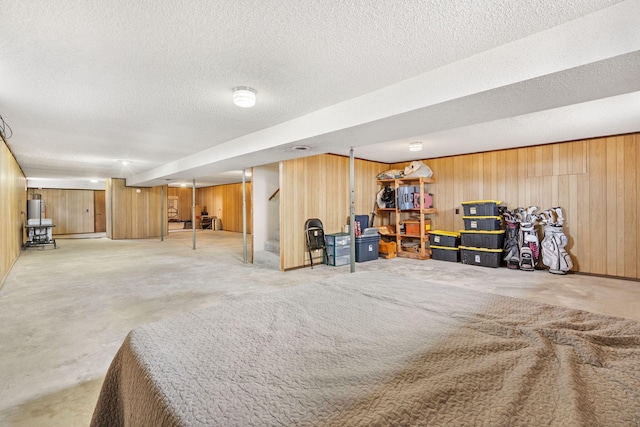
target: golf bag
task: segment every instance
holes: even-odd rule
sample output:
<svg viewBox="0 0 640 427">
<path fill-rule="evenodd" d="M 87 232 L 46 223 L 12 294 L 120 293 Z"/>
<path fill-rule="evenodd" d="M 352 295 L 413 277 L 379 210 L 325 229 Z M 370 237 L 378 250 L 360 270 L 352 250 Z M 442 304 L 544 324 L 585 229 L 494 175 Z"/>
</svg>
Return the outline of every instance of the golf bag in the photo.
<svg viewBox="0 0 640 427">
<path fill-rule="evenodd" d="M 504 246 L 504 252 L 505 254 L 504 259 L 508 268 L 513 269 L 519 269 L 520 258 L 519 229 L 519 224 L 515 218 L 511 217 L 508 219 L 506 214 L 504 215 L 506 226 L 506 232 Z"/>
<path fill-rule="evenodd" d="M 521 270 L 529 271 L 533 271 L 539 262 L 539 253 L 540 251 L 538 235 L 535 229 L 535 224 L 531 222 L 520 224 L 519 240 L 520 246 L 520 255 L 519 266 Z"/>
<path fill-rule="evenodd" d="M 549 267 L 549 272 L 555 274 L 566 274 L 573 266 L 571 258 L 567 251 L 563 248 L 567 245 L 568 240 L 563 230 L 563 217 L 561 207 L 557 207 L 550 210 L 545 211 L 542 216 L 543 219 L 545 236 L 542 242 L 542 262 Z"/>
<path fill-rule="evenodd" d="M 519 266 L 521 270 L 529 271 L 533 271 L 539 263 L 540 247 L 539 240 L 535 226 L 538 217 L 533 213 L 537 210 L 537 206 L 530 206 L 528 209 L 518 208 L 518 215 L 520 223 L 519 238 L 519 249 L 520 253 Z"/>
</svg>

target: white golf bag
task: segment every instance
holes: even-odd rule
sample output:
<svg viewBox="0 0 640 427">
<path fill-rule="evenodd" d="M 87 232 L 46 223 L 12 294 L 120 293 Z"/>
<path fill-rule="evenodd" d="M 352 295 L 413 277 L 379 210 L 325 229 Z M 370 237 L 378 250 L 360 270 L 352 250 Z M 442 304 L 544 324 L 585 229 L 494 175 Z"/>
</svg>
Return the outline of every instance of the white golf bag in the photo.
<svg viewBox="0 0 640 427">
<path fill-rule="evenodd" d="M 567 251 L 564 249 L 568 242 L 568 240 L 563 230 L 563 217 L 561 207 L 557 207 L 546 211 L 542 215 L 543 219 L 545 236 L 542 242 L 542 262 L 549 267 L 549 272 L 555 274 L 566 274 L 573 266 L 571 258 Z"/>
</svg>

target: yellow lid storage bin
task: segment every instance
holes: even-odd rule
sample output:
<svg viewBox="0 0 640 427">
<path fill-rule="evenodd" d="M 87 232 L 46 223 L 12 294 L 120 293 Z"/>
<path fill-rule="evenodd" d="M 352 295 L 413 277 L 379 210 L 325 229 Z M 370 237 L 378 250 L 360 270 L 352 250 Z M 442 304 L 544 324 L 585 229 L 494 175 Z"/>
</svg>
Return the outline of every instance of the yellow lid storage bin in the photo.
<svg viewBox="0 0 640 427">
<path fill-rule="evenodd" d="M 501 230 L 488 231 L 484 230 L 460 230 L 461 236 L 461 245 L 469 247 L 477 247 L 493 249 L 499 249 L 503 248 L 505 231 Z"/>
<path fill-rule="evenodd" d="M 470 201 L 462 202 L 463 209 L 466 216 L 499 216 L 499 211 L 498 207 L 501 203 L 501 201 L 493 200 L 480 200 L 476 201 Z"/>
<path fill-rule="evenodd" d="M 476 230 L 493 231 L 501 229 L 501 217 L 497 216 L 462 216 L 465 226 L 465 230 Z"/>
<path fill-rule="evenodd" d="M 462 264 L 477 265 L 496 268 L 500 266 L 503 252 L 501 249 L 492 249 L 471 247 L 459 246 Z"/>
<path fill-rule="evenodd" d="M 430 245 L 432 253 L 431 259 L 438 260 L 453 262 L 460 262 L 460 250 L 456 247 L 452 247 L 438 246 Z"/>
<path fill-rule="evenodd" d="M 460 243 L 460 232 L 445 231 L 439 230 L 434 230 L 430 232 L 429 238 L 431 246 L 458 247 Z"/>
</svg>

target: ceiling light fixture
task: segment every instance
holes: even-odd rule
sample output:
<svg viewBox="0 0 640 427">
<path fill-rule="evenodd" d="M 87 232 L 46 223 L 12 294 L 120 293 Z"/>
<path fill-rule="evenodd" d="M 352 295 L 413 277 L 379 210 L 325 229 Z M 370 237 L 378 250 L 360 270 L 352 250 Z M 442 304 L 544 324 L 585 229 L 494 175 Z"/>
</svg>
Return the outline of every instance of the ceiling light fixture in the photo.
<svg viewBox="0 0 640 427">
<path fill-rule="evenodd" d="M 96 183 L 99 181 L 96 179 L 90 179 L 90 182 L 92 183 Z"/>
<path fill-rule="evenodd" d="M 252 88 L 245 86 L 241 86 L 233 88 L 233 101 L 235 105 L 241 107 L 246 108 L 253 107 L 256 103 L 256 90 Z"/>
<path fill-rule="evenodd" d="M 294 146 L 291 148 L 295 151 L 302 151 L 309 150 L 310 148 L 309 146 L 299 145 L 298 146 Z"/>
<path fill-rule="evenodd" d="M 409 144 L 409 150 L 413 152 L 421 151 L 422 149 L 422 142 L 413 142 Z"/>
<path fill-rule="evenodd" d="M 120 161 L 123 166 L 125 166 L 129 164 L 129 162 L 125 160 L 122 160 Z"/>
</svg>

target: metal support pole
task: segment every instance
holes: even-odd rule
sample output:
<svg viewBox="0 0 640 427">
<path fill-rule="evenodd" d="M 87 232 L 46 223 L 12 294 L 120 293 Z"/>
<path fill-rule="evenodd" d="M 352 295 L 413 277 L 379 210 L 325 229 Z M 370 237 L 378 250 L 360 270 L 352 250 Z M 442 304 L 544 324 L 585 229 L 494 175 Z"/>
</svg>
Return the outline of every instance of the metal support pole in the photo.
<svg viewBox="0 0 640 427">
<path fill-rule="evenodd" d="M 246 169 L 243 169 L 242 174 L 242 208 L 243 230 L 243 263 L 247 263 L 247 233 L 246 202 Z"/>
<path fill-rule="evenodd" d="M 192 249 L 195 250 L 196 248 L 196 181 L 197 180 L 193 179 L 192 192 Z"/>
<path fill-rule="evenodd" d="M 161 199 L 160 220 L 160 227 L 161 241 L 164 241 L 165 224 L 165 220 L 164 213 L 166 211 L 165 202 L 165 186 L 161 186 Z"/>
<path fill-rule="evenodd" d="M 349 166 L 350 168 L 349 172 L 350 182 L 350 240 L 351 244 L 350 261 L 351 261 L 350 268 L 350 272 L 355 273 L 356 240 L 355 239 L 355 195 L 354 190 L 355 184 L 354 161 L 354 151 L 352 146 L 350 149 L 350 162 Z"/>
</svg>

